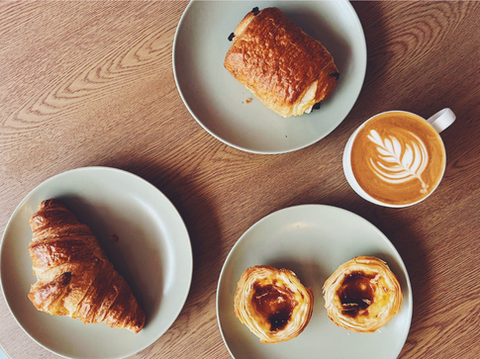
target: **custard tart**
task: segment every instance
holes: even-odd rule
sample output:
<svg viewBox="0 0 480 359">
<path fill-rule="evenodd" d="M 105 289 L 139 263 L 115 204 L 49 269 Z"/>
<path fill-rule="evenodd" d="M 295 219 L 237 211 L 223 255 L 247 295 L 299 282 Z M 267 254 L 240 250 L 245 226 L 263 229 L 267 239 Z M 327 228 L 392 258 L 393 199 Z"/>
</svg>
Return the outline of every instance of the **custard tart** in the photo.
<svg viewBox="0 0 480 359">
<path fill-rule="evenodd" d="M 263 264 L 245 269 L 237 285 L 237 289 L 234 299 L 234 313 L 241 323 L 246 325 L 250 331 L 258 337 L 262 343 L 279 343 L 295 338 L 305 329 L 309 322 L 313 311 L 314 299 L 312 289 L 304 287 L 300 281 L 293 272 L 287 269 L 277 269 Z"/>
<path fill-rule="evenodd" d="M 323 288 L 323 293 L 328 316 L 336 325 L 345 329 L 362 333 L 372 333 L 384 326 L 400 311 L 403 299 L 402 289 L 397 279 L 385 262 L 375 257 L 359 256 L 341 265 L 325 282 Z"/>
</svg>

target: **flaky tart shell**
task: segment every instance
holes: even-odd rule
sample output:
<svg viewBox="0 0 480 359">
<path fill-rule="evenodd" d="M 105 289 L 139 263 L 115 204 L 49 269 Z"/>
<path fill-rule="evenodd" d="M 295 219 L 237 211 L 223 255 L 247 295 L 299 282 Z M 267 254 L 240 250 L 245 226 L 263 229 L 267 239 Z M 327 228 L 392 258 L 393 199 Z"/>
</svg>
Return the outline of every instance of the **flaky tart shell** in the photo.
<svg viewBox="0 0 480 359">
<path fill-rule="evenodd" d="M 401 287 L 396 277 L 391 271 L 385 262 L 375 257 L 367 256 L 359 256 L 341 265 L 324 283 L 323 292 L 328 317 L 338 326 L 345 329 L 361 333 L 372 333 L 384 326 L 400 311 L 403 300 L 403 295 Z"/>
<path fill-rule="evenodd" d="M 283 117 L 298 116 L 311 111 L 314 105 L 328 98 L 336 88 L 339 76 L 339 71 L 330 52 L 317 40 L 308 35 L 285 16 L 281 10 L 275 7 L 270 7 L 260 10 L 256 8 L 248 13 L 236 28 L 231 39 L 232 44 L 226 55 L 224 66 L 236 79 L 248 89 L 267 107 Z"/>
<path fill-rule="evenodd" d="M 307 326 L 312 315 L 314 303 L 314 296 L 310 288 L 305 288 L 293 272 L 287 269 L 278 269 L 264 265 L 258 265 L 245 270 L 238 283 L 234 301 L 234 313 L 241 323 L 247 326 L 249 330 L 259 338 L 262 343 L 280 343 L 297 337 Z"/>
</svg>

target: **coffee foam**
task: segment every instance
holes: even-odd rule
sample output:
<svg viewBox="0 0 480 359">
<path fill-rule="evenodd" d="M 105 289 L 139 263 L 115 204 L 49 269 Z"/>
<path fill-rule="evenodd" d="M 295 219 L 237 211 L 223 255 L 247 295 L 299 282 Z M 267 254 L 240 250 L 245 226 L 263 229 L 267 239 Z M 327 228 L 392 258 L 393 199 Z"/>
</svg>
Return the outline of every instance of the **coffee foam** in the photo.
<svg viewBox="0 0 480 359">
<path fill-rule="evenodd" d="M 353 143 L 351 158 L 352 170 L 357 181 L 364 191 L 374 198 L 382 202 L 395 205 L 413 203 L 429 195 L 438 185 L 443 174 L 445 163 L 445 151 L 440 136 L 424 119 L 412 114 L 401 112 L 390 112 L 376 116 L 365 124 L 358 133 Z"/>
<path fill-rule="evenodd" d="M 398 136 L 391 135 L 386 138 L 382 138 L 376 130 L 372 129 L 367 137 L 377 145 L 377 152 L 369 154 L 369 159 L 376 176 L 382 180 L 392 185 L 403 183 L 416 178 L 421 184 L 421 188 L 420 192 L 427 193 L 429 185 L 422 179 L 422 175 L 429 161 L 429 156 L 425 144 L 419 137 L 412 133 L 409 134 L 411 138 L 402 138 Z"/>
</svg>

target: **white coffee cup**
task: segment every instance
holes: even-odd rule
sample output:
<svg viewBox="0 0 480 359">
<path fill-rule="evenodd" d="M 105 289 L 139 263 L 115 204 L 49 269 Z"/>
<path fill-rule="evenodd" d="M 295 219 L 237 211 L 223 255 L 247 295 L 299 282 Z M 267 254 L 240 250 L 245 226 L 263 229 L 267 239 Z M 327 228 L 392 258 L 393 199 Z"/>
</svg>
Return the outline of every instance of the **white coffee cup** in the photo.
<svg viewBox="0 0 480 359">
<path fill-rule="evenodd" d="M 374 194 L 374 185 L 370 189 L 370 194 L 359 184 L 352 168 L 352 151 L 356 139 L 361 130 L 374 119 L 378 122 L 382 121 L 381 118 L 386 118 L 393 114 L 400 116 L 403 114 L 422 119 L 427 123 L 439 134 L 448 127 L 455 121 L 456 117 L 449 108 L 445 108 L 426 120 L 420 116 L 406 111 L 386 111 L 371 117 L 356 129 L 347 142 L 343 156 L 343 167 L 346 178 L 353 190 L 364 199 L 372 203 L 382 206 L 394 208 L 399 208 L 411 206 L 421 202 L 430 196 L 436 189 L 443 178 L 446 166 L 446 161 L 445 148 L 440 136 L 436 135 L 438 140 L 435 145 L 441 144 L 444 155 L 440 178 L 437 174 L 438 182 L 433 186 L 424 192 L 428 193 L 423 198 L 407 203 L 389 203 L 389 201 L 383 200 Z M 384 142 L 380 142 L 380 147 L 375 140 L 370 140 L 376 144 L 371 144 L 371 147 L 377 146 L 378 153 L 376 158 L 382 158 L 381 153 L 387 152 L 382 150 Z M 387 194 L 389 185 L 400 187 L 402 185 L 393 185 L 392 183 L 398 180 L 393 177 L 388 177 L 389 173 L 385 181 L 391 181 L 383 189 Z M 381 181 L 376 177 L 382 177 L 373 171 L 367 175 Z M 383 170 L 380 162 L 380 167 L 375 167 L 374 161 L 370 158 L 368 163 L 373 164 L 372 168 Z M 361 136 L 364 137 L 368 128 L 361 132 Z M 368 137 L 375 139 L 381 139 L 377 135 Z M 355 148 L 360 148 L 360 139 Z M 407 164 L 415 161 L 406 159 Z M 389 149 L 394 147 L 391 140 Z M 393 173 L 389 168 L 387 172 Z M 396 163 L 395 167 L 400 167 Z M 369 127 L 374 126 L 370 123 Z M 402 192 L 401 189 L 396 192 Z M 359 158 L 358 155 L 353 157 Z M 369 133 L 373 133 L 371 129 Z"/>
</svg>

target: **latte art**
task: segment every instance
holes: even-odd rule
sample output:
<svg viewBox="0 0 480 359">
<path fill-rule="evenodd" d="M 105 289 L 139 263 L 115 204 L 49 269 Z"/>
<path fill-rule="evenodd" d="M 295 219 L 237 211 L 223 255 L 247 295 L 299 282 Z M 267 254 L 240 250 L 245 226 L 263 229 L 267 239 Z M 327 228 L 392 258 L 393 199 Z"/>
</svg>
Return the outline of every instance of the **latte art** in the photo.
<svg viewBox="0 0 480 359">
<path fill-rule="evenodd" d="M 428 122 L 420 117 L 409 113 L 393 111 L 378 115 L 365 123 L 356 135 L 352 145 L 350 159 L 352 172 L 359 186 L 369 195 L 380 202 L 393 205 L 402 205 L 414 203 L 421 200 L 430 194 L 438 185 L 443 175 L 446 161 L 445 150 L 440 136 Z"/>
<path fill-rule="evenodd" d="M 377 152 L 370 159 L 371 164 L 375 174 L 384 181 L 388 183 L 395 184 L 403 183 L 416 178 L 421 184 L 420 193 L 427 194 L 429 185 L 422 179 L 422 174 L 427 166 L 429 158 L 426 146 L 419 137 L 412 133 L 410 141 L 402 141 L 398 138 L 394 136 L 382 139 L 378 132 L 372 129 L 367 138 L 377 145 Z"/>
</svg>

